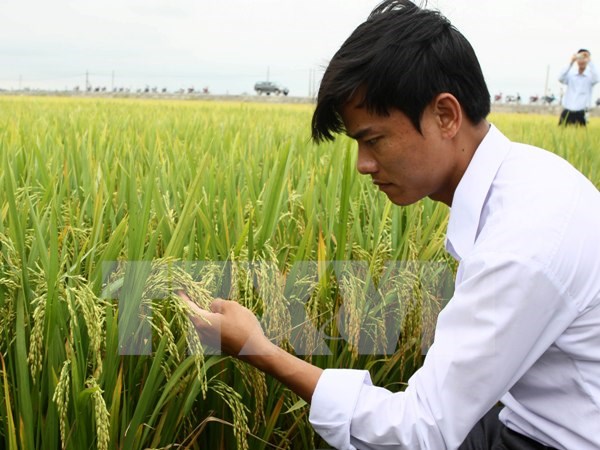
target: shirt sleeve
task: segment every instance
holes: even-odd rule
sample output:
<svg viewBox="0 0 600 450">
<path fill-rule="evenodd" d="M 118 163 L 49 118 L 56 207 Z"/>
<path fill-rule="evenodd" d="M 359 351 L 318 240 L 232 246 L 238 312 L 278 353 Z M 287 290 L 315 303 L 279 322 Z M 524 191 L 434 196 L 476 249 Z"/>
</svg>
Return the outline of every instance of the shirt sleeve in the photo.
<svg viewBox="0 0 600 450">
<path fill-rule="evenodd" d="M 587 67 L 590 71 L 590 72 L 592 79 L 592 85 L 598 84 L 599 78 L 598 72 L 594 64 L 590 61 L 587 66 Z"/>
<path fill-rule="evenodd" d="M 429 449 L 433 450 L 456 449 L 476 423 L 536 361 L 577 316 L 577 308 L 567 301 L 568 294 L 563 292 L 539 264 L 511 255 L 485 254 L 461 262 L 461 280 L 457 285 L 455 294 L 438 318 L 435 339 L 423 366 L 411 377 L 405 392 L 395 393 L 371 385 L 370 379 L 362 372 L 327 370 L 319 382 L 312 401 L 310 419 L 317 432 L 332 445 L 341 449 Z"/>
<path fill-rule="evenodd" d="M 562 70 L 559 76 L 558 81 L 563 84 L 567 84 L 570 70 L 572 66 L 572 64 L 570 64 Z"/>
<path fill-rule="evenodd" d="M 368 371 L 341 369 L 327 369 L 322 373 L 312 398 L 309 419 L 311 423 L 320 436 L 336 449 L 345 450 L 356 450 L 350 442 L 350 426 L 352 419 L 352 414 L 355 408 L 362 387 L 372 385 Z"/>
</svg>

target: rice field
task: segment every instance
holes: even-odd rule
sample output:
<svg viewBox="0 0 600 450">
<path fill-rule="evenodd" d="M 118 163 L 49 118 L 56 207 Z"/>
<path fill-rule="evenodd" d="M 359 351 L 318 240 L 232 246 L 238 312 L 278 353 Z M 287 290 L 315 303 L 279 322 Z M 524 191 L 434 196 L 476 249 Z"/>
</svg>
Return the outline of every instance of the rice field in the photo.
<svg viewBox="0 0 600 450">
<path fill-rule="evenodd" d="M 375 383 L 398 391 L 421 363 L 439 310 L 451 295 L 453 263 L 443 249 L 448 208 L 427 200 L 406 208 L 395 207 L 355 170 L 355 145 L 346 137 L 316 147 L 310 140 L 311 105 L 299 105 L 103 99 L 0 97 L 0 416 L 0 448 L 15 449 L 305 449 L 325 447 L 308 423 L 308 406 L 286 388 L 252 368 L 204 347 L 190 327 L 186 311 L 174 292 L 183 288 L 202 306 L 214 295 L 233 298 L 260 315 L 267 335 L 287 349 L 323 367 L 368 368 Z M 512 139 L 544 147 L 566 157 L 600 188 L 600 119 L 593 118 L 587 129 L 557 129 L 555 116 L 497 115 L 489 118 Z"/>
</svg>

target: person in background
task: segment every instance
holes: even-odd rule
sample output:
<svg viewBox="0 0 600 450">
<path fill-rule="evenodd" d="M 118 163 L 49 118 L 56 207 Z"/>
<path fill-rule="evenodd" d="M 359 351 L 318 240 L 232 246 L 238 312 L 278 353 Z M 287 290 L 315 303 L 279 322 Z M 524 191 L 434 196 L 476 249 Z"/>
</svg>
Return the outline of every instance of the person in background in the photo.
<svg viewBox="0 0 600 450">
<path fill-rule="evenodd" d="M 222 350 L 273 376 L 311 404 L 309 420 L 317 432 L 332 446 L 339 449 L 480 450 L 531 450 L 535 449 L 600 450 L 600 191 L 565 159 L 543 149 L 512 142 L 487 120 L 491 99 L 475 52 L 465 37 L 439 12 L 421 8 L 407 0 L 387 0 L 376 7 L 333 56 L 323 76 L 311 124 L 314 141 L 330 140 L 341 131 L 358 142 L 357 170 L 364 175 L 396 205 L 409 205 L 427 197 L 450 206 L 445 248 L 459 262 L 453 296 L 438 317 L 432 346 L 402 392 L 394 392 L 372 385 L 368 371 L 317 367 L 281 349 L 266 337 L 255 314 L 234 301 L 215 299 L 208 311 L 201 309 L 180 291 L 192 312 L 191 319 L 204 341 L 220 341 Z"/>
<path fill-rule="evenodd" d="M 586 126 L 587 122 L 586 113 L 592 102 L 592 93 L 593 87 L 599 80 L 598 73 L 594 65 L 591 61 L 591 54 L 589 50 L 585 49 L 580 49 L 577 53 L 572 56 L 570 64 L 564 69 L 558 80 L 567 87 L 566 93 L 562 100 L 563 109 L 559 121 L 559 125 L 577 125 Z M 575 61 L 577 70 L 572 70 Z"/>
</svg>

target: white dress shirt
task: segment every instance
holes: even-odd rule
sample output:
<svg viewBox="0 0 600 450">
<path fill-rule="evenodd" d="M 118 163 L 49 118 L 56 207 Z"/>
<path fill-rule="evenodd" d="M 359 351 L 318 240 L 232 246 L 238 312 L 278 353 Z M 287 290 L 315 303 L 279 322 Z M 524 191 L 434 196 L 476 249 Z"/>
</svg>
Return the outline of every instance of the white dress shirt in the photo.
<svg viewBox="0 0 600 450">
<path fill-rule="evenodd" d="M 547 151 L 510 141 L 492 126 L 476 152 L 455 193 L 448 226 L 446 248 L 459 262 L 454 295 L 438 317 L 434 341 L 421 368 L 411 377 L 404 392 L 394 393 L 372 385 L 367 371 L 331 369 L 325 370 L 318 383 L 311 402 L 310 420 L 315 429 L 325 440 L 338 449 L 456 449 L 479 419 L 499 400 L 505 405 L 499 418 L 510 428 L 550 446 L 567 450 L 600 450 L 600 193 L 594 185 L 564 160 Z"/>
<path fill-rule="evenodd" d="M 566 92 L 562 99 L 562 104 L 564 108 L 573 111 L 580 111 L 585 110 L 591 106 L 593 86 L 600 80 L 594 64 L 590 61 L 582 74 L 578 73 L 578 68 L 575 64 L 576 71 L 572 71 L 573 63 L 563 70 L 558 80 L 567 86 Z"/>
</svg>

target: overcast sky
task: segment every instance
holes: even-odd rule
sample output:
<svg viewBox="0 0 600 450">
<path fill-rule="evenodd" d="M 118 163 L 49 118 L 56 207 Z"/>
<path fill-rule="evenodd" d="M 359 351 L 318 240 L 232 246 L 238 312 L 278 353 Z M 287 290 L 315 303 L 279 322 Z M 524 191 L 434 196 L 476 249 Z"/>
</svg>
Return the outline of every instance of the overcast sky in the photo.
<svg viewBox="0 0 600 450">
<path fill-rule="evenodd" d="M 13 89 L 20 87 L 61 89 L 85 86 L 87 71 L 90 84 L 94 86 L 141 88 L 148 86 L 174 90 L 192 87 L 198 90 L 206 86 L 215 94 L 252 93 L 254 82 L 268 77 L 287 86 L 291 95 L 305 96 L 319 79 L 323 67 L 352 30 L 364 20 L 378 0 L 52 0 L 0 0 L 0 88 Z M 491 93 L 519 94 L 524 98 L 534 94 L 543 95 L 547 77 L 549 90 L 559 96 L 560 86 L 556 79 L 575 51 L 582 47 L 590 48 L 593 57 L 600 54 L 600 0 L 429 0 L 428 7 L 441 10 L 471 42 L 481 62 Z"/>
</svg>

